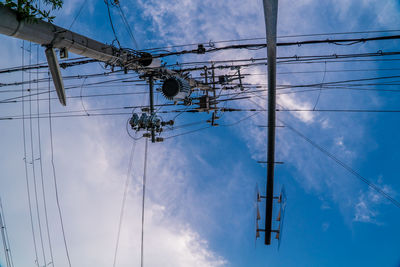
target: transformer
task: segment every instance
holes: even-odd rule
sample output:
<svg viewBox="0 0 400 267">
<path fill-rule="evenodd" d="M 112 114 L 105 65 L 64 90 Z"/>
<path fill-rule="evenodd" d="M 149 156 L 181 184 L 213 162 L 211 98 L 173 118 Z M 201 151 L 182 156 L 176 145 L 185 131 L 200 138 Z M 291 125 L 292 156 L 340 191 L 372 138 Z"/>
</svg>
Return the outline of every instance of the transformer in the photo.
<svg viewBox="0 0 400 267">
<path fill-rule="evenodd" d="M 131 126 L 133 128 L 137 126 L 138 126 L 139 120 L 139 116 L 137 115 L 139 114 L 133 113 L 131 118 L 129 122 L 129 123 Z"/>
<path fill-rule="evenodd" d="M 142 113 L 140 118 L 138 114 L 134 113 L 133 113 L 129 123 L 131 126 L 131 128 L 138 131 L 142 129 L 145 130 L 149 130 L 149 131 L 153 130 L 157 132 L 161 132 L 162 130 L 161 126 L 162 122 L 160 118 L 154 114 L 152 115 L 147 115 L 146 113 Z"/>
<path fill-rule="evenodd" d="M 191 89 L 190 86 L 189 82 L 184 79 L 180 77 L 174 76 L 171 77 L 165 80 L 162 86 L 162 92 L 165 98 L 176 101 L 183 100 L 187 99 L 190 94 Z"/>
</svg>

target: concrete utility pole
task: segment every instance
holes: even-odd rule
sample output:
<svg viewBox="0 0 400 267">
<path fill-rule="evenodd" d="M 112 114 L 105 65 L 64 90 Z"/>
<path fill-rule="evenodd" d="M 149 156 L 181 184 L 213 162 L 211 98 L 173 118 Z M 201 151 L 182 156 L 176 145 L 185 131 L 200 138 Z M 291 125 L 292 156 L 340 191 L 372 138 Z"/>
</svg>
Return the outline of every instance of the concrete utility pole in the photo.
<svg viewBox="0 0 400 267">
<path fill-rule="evenodd" d="M 178 76 L 177 72 L 161 67 L 160 60 L 152 57 L 151 54 L 143 52 L 137 52 L 130 50 L 119 49 L 111 45 L 105 44 L 57 26 L 51 23 L 40 20 L 36 22 L 32 23 L 17 19 L 17 12 L 5 7 L 0 7 L 0 34 L 11 36 L 16 38 L 33 42 L 42 45 L 46 47 L 46 55 L 55 87 L 61 103 L 66 106 L 65 94 L 61 75 L 58 62 L 53 49 L 56 48 L 103 62 L 110 65 L 136 71 L 142 74 L 150 72 L 154 74 L 153 77 L 158 80 L 167 75 L 171 76 L 175 75 Z M 191 78 L 186 78 L 192 88 L 195 87 L 209 87 Z M 154 72 L 154 68 L 157 68 L 157 73 Z"/>
<path fill-rule="evenodd" d="M 76 54 L 101 61 L 109 65 L 118 66 L 129 69 L 137 69 L 148 66 L 152 64 L 152 59 L 150 54 L 136 54 L 118 49 L 112 46 L 94 40 L 52 24 L 41 20 L 29 23 L 24 20 L 17 20 L 17 12 L 5 7 L 0 7 L 0 33 L 20 39 L 36 43 L 46 47 L 46 56 L 55 87 L 61 104 L 66 105 L 66 99 L 60 70 L 57 58 L 53 49 L 56 48 Z"/>
<path fill-rule="evenodd" d="M 264 14 L 265 18 L 267 42 L 267 55 L 268 77 L 268 135 L 267 158 L 267 174 L 266 197 L 265 236 L 265 244 L 268 245 L 271 243 L 272 222 L 273 197 L 274 181 L 275 149 L 276 106 L 276 50 L 277 26 L 278 0 L 263 0 Z"/>
</svg>

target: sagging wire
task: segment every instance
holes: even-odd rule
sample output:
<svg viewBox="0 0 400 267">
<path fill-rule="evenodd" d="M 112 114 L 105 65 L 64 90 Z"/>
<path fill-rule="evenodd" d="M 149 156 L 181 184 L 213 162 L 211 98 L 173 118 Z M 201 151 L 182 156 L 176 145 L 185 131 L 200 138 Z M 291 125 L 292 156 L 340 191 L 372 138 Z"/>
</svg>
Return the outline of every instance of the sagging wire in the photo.
<svg viewBox="0 0 400 267">
<path fill-rule="evenodd" d="M 64 225 L 62 212 L 60 203 L 58 191 L 58 187 L 56 171 L 54 159 L 53 133 L 52 122 L 52 116 L 51 105 L 50 96 L 51 92 L 50 87 L 50 73 L 48 73 L 49 78 L 48 81 L 48 95 L 49 99 L 48 104 L 48 108 L 49 130 L 50 139 L 51 157 L 51 161 L 53 178 L 55 194 L 56 201 L 59 218 L 61 227 L 62 234 L 64 246 L 69 267 L 72 267 L 66 238 L 65 229 Z"/>
<path fill-rule="evenodd" d="M 33 217 L 31 198 L 29 182 L 28 168 L 27 155 L 26 134 L 25 119 L 25 103 L 22 103 L 22 124 L 23 138 L 24 158 L 25 176 L 27 192 L 29 211 L 31 228 L 33 240 L 35 256 L 35 265 L 39 266 L 38 265 L 38 253 L 36 241 L 36 237 L 34 228 Z M 25 62 L 25 41 L 23 41 L 22 44 L 22 66 L 24 66 Z M 24 93 L 25 89 L 23 83 L 22 85 L 22 97 L 24 97 Z M 22 72 L 22 78 L 21 76 L 23 82 L 24 80 L 24 72 Z"/>
<path fill-rule="evenodd" d="M 325 68 L 323 77 L 320 87 L 319 93 L 317 99 L 313 108 L 314 111 L 316 107 L 317 106 L 321 95 L 322 89 L 322 87 L 324 83 L 326 75 L 327 69 L 326 60 L 325 63 L 324 68 Z"/>
<path fill-rule="evenodd" d="M 91 116 L 90 115 L 86 109 L 84 103 L 83 99 L 82 98 L 83 89 L 86 79 L 86 77 L 82 83 L 80 93 L 80 98 L 81 102 L 80 100 L 83 109 L 85 112 L 87 116 Z"/>
<path fill-rule="evenodd" d="M 128 168 L 126 176 L 124 190 L 121 207 L 120 214 L 119 222 L 118 226 L 116 242 L 115 250 L 114 252 L 113 267 L 115 267 L 117 262 L 117 256 L 119 245 L 120 236 L 122 224 L 124 216 L 124 212 L 130 181 L 133 164 L 133 160 L 136 146 L 136 140 L 134 140 L 132 144 L 131 153 L 130 152 L 129 163 Z"/>
<path fill-rule="evenodd" d="M 144 163 L 144 167 L 143 180 L 142 185 L 143 183 L 142 192 L 142 200 L 141 229 L 141 267 L 143 267 L 144 261 L 144 229 L 145 209 L 145 199 L 147 171 L 147 167 L 148 147 L 148 138 L 146 138 L 145 141 L 145 146 Z"/>
</svg>

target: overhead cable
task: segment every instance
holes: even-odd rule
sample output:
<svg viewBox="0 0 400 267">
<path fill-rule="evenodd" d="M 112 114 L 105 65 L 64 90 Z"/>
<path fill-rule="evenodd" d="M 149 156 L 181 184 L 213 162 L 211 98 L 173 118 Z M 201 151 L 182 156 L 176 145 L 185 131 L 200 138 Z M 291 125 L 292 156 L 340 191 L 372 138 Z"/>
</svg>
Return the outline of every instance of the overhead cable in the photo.
<svg viewBox="0 0 400 267">
<path fill-rule="evenodd" d="M 317 144 L 299 131 L 294 128 L 285 122 L 279 119 L 278 119 L 285 127 L 289 129 L 303 139 L 319 150 L 330 158 L 335 162 L 346 170 L 354 176 L 366 184 L 372 189 L 385 198 L 391 202 L 400 209 L 400 202 L 399 202 L 382 189 L 364 177 L 348 165 L 339 159 L 323 147 Z"/>
<path fill-rule="evenodd" d="M 23 158 L 25 170 L 25 175 L 27 194 L 29 210 L 31 229 L 32 233 L 33 241 L 35 256 L 35 264 L 38 265 L 39 263 L 38 251 L 37 249 L 36 238 L 33 220 L 33 215 L 31 199 L 30 187 L 29 183 L 28 166 L 27 151 L 25 121 L 25 103 L 22 103 L 22 126 L 23 146 L 24 156 Z M 22 65 L 26 64 L 25 63 L 25 41 L 23 41 L 22 44 Z M 23 84 L 21 89 L 22 95 L 23 98 L 24 96 L 24 92 L 25 90 Z M 21 73 L 22 77 L 22 81 L 24 81 L 24 72 Z"/>
<path fill-rule="evenodd" d="M 144 261 L 144 229 L 145 209 L 145 199 L 147 171 L 147 166 L 148 146 L 148 138 L 145 138 L 145 142 L 144 161 L 144 168 L 142 186 L 142 202 L 141 221 L 141 259 L 140 264 L 141 262 L 141 267 L 143 267 Z"/>
<path fill-rule="evenodd" d="M 364 43 L 372 41 L 395 40 L 400 39 L 400 35 L 392 35 L 388 36 L 381 36 L 361 38 L 335 39 L 308 40 L 303 41 L 291 42 L 277 42 L 276 46 L 280 47 L 287 46 L 297 46 L 315 44 L 324 44 L 347 45 L 352 45 L 360 43 Z M 223 50 L 240 49 L 260 49 L 268 47 L 266 43 L 257 43 L 255 44 L 238 44 L 221 47 L 213 47 L 201 52 L 202 53 L 206 53 L 215 52 Z M 197 48 L 192 50 L 185 50 L 173 52 L 161 53 L 153 55 L 153 57 L 158 58 L 188 54 L 201 54 Z"/>
<path fill-rule="evenodd" d="M 48 109 L 49 129 L 50 140 L 51 156 L 51 161 L 53 178 L 55 194 L 58 213 L 60 222 L 64 247 L 68 264 L 69 267 L 72 267 L 66 237 L 62 212 L 59 197 L 58 191 L 58 187 L 56 171 L 54 159 L 53 133 L 52 123 L 52 119 L 51 102 L 49 101 Z M 50 78 L 48 81 L 48 95 L 50 99 Z"/>
<path fill-rule="evenodd" d="M 124 190 L 121 207 L 118 226 L 116 242 L 115 250 L 114 252 L 113 267 L 116 267 L 118 251 L 119 247 L 120 234 L 121 232 L 122 224 L 124 216 L 124 213 L 128 192 L 131 176 L 133 164 L 133 161 L 136 145 L 135 139 L 132 144 L 132 146 L 128 163 L 128 168 L 125 180 Z"/>
</svg>

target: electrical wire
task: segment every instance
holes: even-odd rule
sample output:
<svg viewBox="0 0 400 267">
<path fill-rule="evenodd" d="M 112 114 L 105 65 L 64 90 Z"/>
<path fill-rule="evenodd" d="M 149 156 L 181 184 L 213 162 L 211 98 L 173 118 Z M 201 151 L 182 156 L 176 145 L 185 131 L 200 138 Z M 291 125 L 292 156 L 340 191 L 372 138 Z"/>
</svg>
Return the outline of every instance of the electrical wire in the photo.
<svg viewBox="0 0 400 267">
<path fill-rule="evenodd" d="M 49 227 L 46 196 L 43 169 L 42 155 L 41 146 L 41 130 L 40 119 L 37 119 L 37 128 L 38 144 L 39 162 L 39 166 L 41 182 L 42 196 L 43 204 L 45 219 L 45 225 L 48 239 L 48 243 L 50 255 L 50 263 L 45 262 L 46 266 L 51 264 L 54 267 L 54 263 L 53 250 L 51 241 L 51 237 Z M 37 95 L 36 102 L 36 113 L 39 114 L 40 110 L 39 95 Z M 37 62 L 39 62 L 39 46 L 37 46 Z M 36 91 L 38 92 L 39 90 L 38 83 L 36 83 Z M 38 69 L 37 70 L 37 81 L 39 77 Z"/>
<path fill-rule="evenodd" d="M 25 105 L 26 104 L 22 103 L 22 125 L 23 135 L 22 133 L 23 138 L 24 158 L 25 176 L 27 192 L 29 211 L 31 228 L 33 240 L 35 256 L 35 263 L 38 267 L 38 255 L 36 241 L 36 237 L 34 228 L 33 217 L 31 198 L 29 182 L 28 168 L 27 164 L 27 147 L 26 143 L 25 110 Z M 24 65 L 25 61 L 25 41 L 23 41 L 22 44 L 22 65 Z M 22 97 L 24 96 L 24 92 L 25 90 L 24 85 L 22 85 Z M 23 82 L 24 80 L 24 72 L 22 72 L 22 78 L 21 76 Z"/>
<path fill-rule="evenodd" d="M 74 18 L 68 29 L 69 30 L 71 29 L 76 20 L 80 15 L 84 7 L 85 5 L 86 7 L 87 1 L 88 0 L 84 0 L 86 1 L 83 1 L 81 6 L 78 12 Z"/>
<path fill-rule="evenodd" d="M 204 42 L 187 44 L 175 45 L 168 46 L 155 48 L 144 49 L 140 51 L 145 51 L 162 50 L 181 47 L 192 46 L 196 46 L 200 44 L 205 45 L 209 45 L 207 46 L 211 47 L 216 44 L 221 43 L 239 42 L 248 41 L 265 40 L 266 42 L 266 37 L 256 37 L 252 38 L 245 38 L 228 40 L 224 40 Z M 324 36 L 339 35 L 362 34 L 381 33 L 400 32 L 400 30 L 396 29 L 394 30 L 384 30 L 362 31 L 347 32 L 325 33 L 303 34 L 291 35 L 287 35 L 277 36 L 278 39 L 288 38 L 301 37 L 309 37 Z"/>
<path fill-rule="evenodd" d="M 0 199 L 0 222 L 2 238 L 3 242 L 4 250 L 7 266 L 8 267 L 14 267 L 14 264 L 11 249 L 10 243 L 8 235 L 7 229 L 2 201 L 1 196 Z"/>
<path fill-rule="evenodd" d="M 29 96 L 29 129 L 30 139 L 31 157 L 31 161 L 33 182 L 34 194 L 36 209 L 37 220 L 39 232 L 39 238 L 42 251 L 43 261 L 44 261 L 44 265 L 47 265 L 46 257 L 44 247 L 42 228 L 41 222 L 41 218 L 39 206 L 38 195 L 37 184 L 35 162 L 36 160 L 34 154 L 33 130 L 32 115 L 32 105 L 31 96 Z M 30 50 L 29 59 L 29 64 L 31 64 L 32 56 L 32 44 L 30 41 L 29 46 L 29 52 Z M 32 89 L 32 85 L 33 84 L 29 83 L 29 90 L 31 93 Z M 28 72 L 29 76 L 29 80 L 31 81 L 31 70 Z"/>
<path fill-rule="evenodd" d="M 326 155 L 339 165 L 342 167 L 354 176 L 366 184 L 372 189 L 385 198 L 391 202 L 400 209 L 400 202 L 395 199 L 379 187 L 364 177 L 348 165 L 339 159 L 323 147 L 317 144 L 299 131 L 294 128 L 285 122 L 279 119 L 276 119 L 279 121 L 286 127 L 303 139 Z"/>
<path fill-rule="evenodd" d="M 259 114 L 262 111 L 258 111 L 246 117 L 233 123 L 227 124 L 221 124 L 220 126 L 228 127 L 236 125 L 246 120 L 250 119 L 250 118 L 255 116 Z"/>
<path fill-rule="evenodd" d="M 173 138 L 189 134 L 200 131 L 213 127 L 210 125 L 208 126 L 194 130 L 190 131 L 175 135 L 169 136 L 164 138 L 164 140 Z"/>
<path fill-rule="evenodd" d="M 318 109 L 314 110 L 310 109 L 279 109 L 279 108 L 275 111 L 280 112 L 327 112 L 362 113 L 400 113 L 400 109 L 383 110 L 375 109 Z M 131 115 L 131 112 L 116 112 L 114 113 L 90 113 L 90 116 L 86 114 L 58 115 L 51 116 L 51 118 L 64 118 L 87 117 L 112 116 L 124 116 Z M 253 109 L 255 108 L 246 109 L 224 108 L 220 108 L 220 112 L 248 112 L 267 111 L 264 109 Z M 22 117 L 0 117 L 0 121 L 17 120 L 22 120 Z M 180 112 L 183 110 L 174 110 L 170 111 L 164 111 L 159 113 L 173 113 Z M 196 110 L 185 111 L 188 113 L 201 113 Z M 39 117 L 33 117 L 36 118 L 42 119 L 45 118 L 49 118 L 49 116 L 41 116 Z"/>
<path fill-rule="evenodd" d="M 121 75 L 120 70 L 116 70 L 117 71 L 104 72 L 92 74 L 80 75 L 75 75 L 65 76 L 64 75 L 63 80 L 73 80 L 77 79 L 94 78 L 104 76 L 104 77 L 111 76 L 126 76 L 126 74 L 122 74 Z M 46 83 L 48 78 L 41 78 L 43 79 L 35 80 L 28 80 L 23 82 L 3 83 L 0 84 L 0 87 L 17 86 L 23 84 L 21 83 L 28 84 L 31 82 Z M 89 85 L 94 85 L 106 83 L 121 82 L 122 82 L 128 79 L 130 79 L 133 77 L 124 77 L 126 78 L 121 78 L 110 80 L 101 81 L 88 84 Z M 143 80 L 130 80 L 130 82 L 140 82 Z M 78 89 L 81 86 L 77 85 L 76 85 Z"/>
<path fill-rule="evenodd" d="M 392 35 L 390 36 L 381 36 L 362 38 L 335 39 L 313 40 L 309 40 L 293 42 L 278 42 L 276 47 L 297 46 L 315 44 L 333 44 L 337 45 L 340 44 L 351 45 L 359 43 L 364 43 L 372 41 L 395 40 L 400 39 L 400 35 Z M 220 51 L 224 50 L 239 49 L 260 49 L 268 47 L 266 43 L 258 43 L 256 44 L 242 44 L 230 45 L 222 47 L 214 47 L 209 49 L 205 49 L 204 53 L 208 53 Z M 156 54 L 152 57 L 158 58 L 162 58 L 170 56 L 177 56 L 187 54 L 200 54 L 199 49 L 195 49 L 191 50 L 186 50 L 171 52 Z"/>
<path fill-rule="evenodd" d="M 319 93 L 317 99 L 313 108 L 314 111 L 316 107 L 317 106 L 321 95 L 322 89 L 322 87 L 324 83 L 326 75 L 326 70 L 327 72 L 326 65 L 326 61 L 324 67 L 325 69 L 323 77 L 320 88 Z"/>
<path fill-rule="evenodd" d="M 396 56 L 400 55 L 399 51 L 384 52 L 380 50 L 381 51 L 366 53 L 338 54 L 324 55 L 309 55 L 301 56 L 295 55 L 291 56 L 277 57 L 277 64 L 313 64 L 317 63 L 321 64 L 327 61 L 327 63 L 354 62 L 371 62 L 387 60 L 388 61 L 393 61 L 400 60 L 399 58 L 391 59 L 380 59 L 366 60 L 354 59 L 352 58 L 375 57 L 381 57 Z M 185 63 L 171 64 L 166 67 L 179 67 L 185 65 L 201 64 L 202 66 L 198 67 L 186 68 L 180 68 L 179 71 L 184 72 L 199 70 L 204 70 L 204 64 L 211 65 L 217 63 L 232 63 L 229 65 L 218 65 L 214 67 L 217 69 L 227 69 L 241 67 L 247 67 L 265 65 L 267 64 L 266 58 L 251 58 L 249 59 L 244 59 L 212 61 L 206 61 Z M 232 64 L 238 62 L 244 62 L 251 62 L 246 64 Z M 340 59 L 352 59 L 350 60 L 338 60 Z"/>
<path fill-rule="evenodd" d="M 116 6 L 118 7 L 120 14 L 122 18 L 122 20 L 127 30 L 130 37 L 131 38 L 135 48 L 138 49 L 139 47 L 137 42 L 133 34 L 133 32 L 126 18 L 125 13 L 124 13 L 122 8 L 119 3 Z"/>
<path fill-rule="evenodd" d="M 146 183 L 147 167 L 148 147 L 148 138 L 145 138 L 145 144 L 144 163 L 143 183 L 142 194 L 142 204 L 141 231 L 141 267 L 143 267 L 144 261 L 144 229 L 145 209 L 145 201 Z"/>
<path fill-rule="evenodd" d="M 25 71 L 33 69 L 47 69 L 48 67 L 47 62 L 42 62 L 44 63 L 40 63 L 29 65 L 19 66 L 15 67 L 7 68 L 0 69 L 0 74 L 16 72 L 23 71 Z M 76 58 L 66 59 L 60 62 L 60 67 L 65 68 L 73 66 L 76 66 L 91 63 L 98 62 L 98 60 L 92 59 L 88 59 L 85 57 L 78 57 Z"/>
<path fill-rule="evenodd" d="M 67 243 L 66 238 L 63 219 L 62 212 L 59 199 L 58 190 L 57 178 L 55 165 L 54 160 L 54 154 L 53 137 L 51 107 L 51 103 L 49 99 L 48 109 L 49 127 L 50 140 L 51 156 L 51 161 L 53 178 L 55 194 L 59 218 L 61 227 L 64 246 L 69 267 L 71 267 L 72 266 Z M 48 95 L 50 99 L 50 79 L 48 79 L 48 90 L 49 88 Z"/>
<path fill-rule="evenodd" d="M 126 176 L 124 190 L 121 207 L 118 226 L 116 242 L 115 250 L 114 252 L 113 267 L 116 267 L 117 260 L 117 256 L 119 245 L 120 235 L 122 224 L 122 223 L 124 216 L 124 210 L 125 208 L 127 195 L 129 187 L 129 184 L 131 176 L 131 170 L 132 170 L 134 154 L 136 146 L 136 141 L 134 140 L 132 144 L 132 146 L 129 159 L 128 168 Z"/>
<path fill-rule="evenodd" d="M 388 110 L 368 109 L 278 109 L 275 111 L 284 112 L 330 112 L 339 112 L 358 113 L 400 113 L 400 110 Z"/>
<path fill-rule="evenodd" d="M 339 165 L 352 174 L 357 178 L 366 184 L 372 189 L 390 201 L 395 205 L 400 208 L 400 202 L 399 202 L 392 197 L 387 193 L 364 177 L 356 171 L 342 161 L 340 160 L 327 150 L 321 146 L 320 146 L 304 135 L 302 133 L 280 119 L 278 118 L 276 119 L 280 122 L 281 122 L 284 127 L 289 129 L 305 140 L 326 155 L 336 162 Z"/>
<path fill-rule="evenodd" d="M 319 86 L 319 94 L 316 102 L 314 106 L 313 110 L 277 110 L 280 111 L 318 111 L 345 112 L 400 112 L 395 110 L 388 111 L 366 110 L 315 110 L 318 103 L 322 89 L 334 89 L 332 88 L 325 88 L 322 86 L 327 86 L 331 83 L 324 83 L 326 72 L 326 60 L 325 62 L 325 69 L 324 76 L 322 82 L 318 84 L 307 85 L 297 86 L 300 87 L 314 87 Z M 146 137 L 145 160 L 143 182 L 143 189 L 142 212 L 142 223 L 141 256 L 141 266 L 143 266 L 143 238 L 144 216 L 145 187 L 146 174 L 147 156 L 147 152 L 148 140 Z M 49 112 L 48 116 L 50 124 L 51 147 L 52 151 L 52 161 L 55 184 L 57 189 L 55 174 L 55 169 L 53 159 L 53 143 L 52 138 L 51 119 L 53 118 L 50 111 L 50 87 L 49 89 Z M 105 0 L 108 9 L 108 13 L 112 29 L 116 40 L 119 44 L 111 18 L 110 10 L 108 0 Z M 123 208 L 121 211 L 120 224 L 118 232 L 117 245 L 114 258 L 114 265 L 115 267 L 117 253 L 120 230 L 123 212 Z M 86 77 L 81 87 L 81 93 L 80 97 L 83 109 L 89 117 L 89 114 L 85 107 L 83 106 L 82 95 L 83 84 L 85 83 Z M 64 229 L 62 225 L 63 231 L 64 243 L 66 248 L 69 265 L 71 266 L 68 250 L 66 244 Z M 166 139 L 190 133 L 211 127 L 210 125 L 209 127 L 203 128 L 177 135 L 164 138 Z M 58 203 L 59 212 L 61 223 L 63 226 L 60 205 Z M 93 114 L 96 115 L 122 115 L 127 113 L 119 113 L 117 114 Z M 333 40 L 319 40 L 321 44 L 323 42 L 334 43 Z M 351 41 L 357 43 L 366 41 L 361 37 L 358 41 Z M 32 137 L 32 123 L 30 127 L 31 131 L 31 145 L 33 146 Z M 38 96 L 39 94 L 39 90 L 37 90 L 37 105 L 39 105 L 39 100 Z M 32 94 L 29 94 L 29 102 L 31 106 L 32 101 L 31 98 Z M 246 47 L 249 48 L 259 48 L 261 47 L 254 43 L 255 47 Z M 24 123 L 25 117 L 24 111 L 23 110 L 22 118 Z M 39 124 L 39 106 L 38 108 L 37 116 Z M 34 161 L 33 152 L 33 147 L 31 149 L 32 153 L 32 161 Z M 34 118 L 30 111 L 30 121 Z M 292 46 L 293 44 L 299 45 L 299 42 L 292 42 Z M 22 99 L 28 96 L 24 96 L 24 90 L 22 93 Z M 106 96 L 114 96 L 118 94 L 116 94 L 103 95 Z M 236 125 L 245 119 L 235 122 Z M 22 100 L 22 105 L 24 110 L 24 101 L 26 100 Z M 318 40 L 308 41 L 306 42 L 317 42 Z M 361 79 L 360 81 L 364 81 L 369 79 Z M 259 112 L 251 115 L 252 116 L 257 115 Z M 25 141 L 25 129 L 24 131 L 24 143 Z M 184 110 L 179 114 L 177 116 L 186 111 L 188 111 Z M 294 88 L 292 86 L 284 89 Z M 38 123 L 38 129 L 40 132 L 40 127 Z M 235 124 L 230 125 L 221 125 L 224 126 L 231 126 Z M 75 18 L 70 27 L 75 22 Z M 25 166 L 26 164 L 26 155 L 25 157 Z M 124 197 L 123 204 L 125 200 L 125 192 Z M 44 254 L 43 243 L 42 245 L 43 252 Z M 346 42 L 350 42 L 347 38 Z M 35 191 L 36 189 L 36 181 L 35 183 Z M 29 193 L 28 194 L 29 201 L 30 200 Z M 79 10 L 78 17 L 81 11 Z M 238 45 L 235 49 L 240 47 Z M 58 196 L 56 201 L 58 202 Z M 39 212 L 38 206 L 37 208 L 38 212 Z M 42 190 L 44 193 L 44 188 Z M 40 217 L 38 213 L 38 218 Z M 32 171 L 35 173 L 35 170 Z M 126 191 L 127 184 L 125 189 Z M 160 106 L 160 108 L 164 106 Z M 343 40 L 340 41 L 344 42 Z M 43 180 L 42 183 L 43 186 Z"/>
<path fill-rule="evenodd" d="M 46 92 L 41 92 L 39 93 L 33 93 L 35 94 L 30 93 L 29 95 L 14 97 L 9 98 L 1 100 L 0 99 L 0 104 L 2 103 L 6 103 L 14 100 L 23 98 L 25 97 L 34 96 L 38 94 L 40 95 L 48 93 Z M 86 86 L 91 85 L 96 85 L 109 83 L 117 81 L 122 81 L 120 80 L 129 79 L 127 78 L 123 78 L 121 79 L 117 79 L 104 81 L 91 83 L 90 84 L 86 84 Z M 76 85 L 78 86 L 74 86 L 73 88 L 80 88 L 81 85 Z M 53 93 L 56 90 L 52 90 Z M 66 90 L 69 89 L 71 88 L 66 88 Z"/>
<path fill-rule="evenodd" d="M 108 0 L 104 0 L 105 3 L 107 7 L 108 16 L 111 28 L 114 35 L 114 41 L 116 41 L 119 47 L 120 50 L 121 48 L 121 46 L 115 31 L 111 15 L 109 4 Z"/>
<path fill-rule="evenodd" d="M 80 101 L 83 109 L 87 115 L 88 117 L 89 115 L 89 113 L 88 113 L 84 104 L 84 102 L 82 98 L 82 96 L 84 84 L 86 80 L 86 77 L 82 83 L 81 89 L 80 92 Z"/>
<path fill-rule="evenodd" d="M 390 55 L 398 52 L 390 52 L 386 53 L 380 52 L 379 53 L 375 53 L 357 54 L 339 55 L 323 56 L 326 62 L 327 57 L 336 58 L 341 57 L 362 56 L 375 56 L 380 55 L 378 56 Z M 102 81 L 102 82 L 87 84 L 91 86 L 93 85 L 109 83 L 114 82 L 123 81 L 127 79 L 128 78 L 125 78 L 121 79 L 116 79 L 109 81 Z M 21 83 L 10 83 L 8 84 L 2 84 L 1 86 L 6 86 L 17 85 Z M 84 76 L 79 75 L 77 76 L 71 76 L 71 78 L 80 78 L 89 77 L 88 75 Z M 15 98 L 10 98 L 8 99 L 4 99 L 0 102 L 8 102 L 12 100 L 17 99 Z M 302 60 L 297 56 L 294 56 L 290 58 L 296 58 L 296 61 Z M 100 75 L 104 75 L 103 73 L 101 74 L 95 74 L 96 76 Z M 231 68 L 233 66 L 226 66 L 227 68 Z M 77 86 L 72 86 L 72 88 L 75 88 L 79 86 Z M 216 68 L 220 68 L 223 66 L 219 66 Z M 204 67 L 200 68 L 203 69 Z M 310 58 L 310 56 L 307 57 Z M 90 76 L 95 76 L 93 75 L 92 75 Z M 19 98 L 21 97 L 16 97 Z"/>
</svg>

